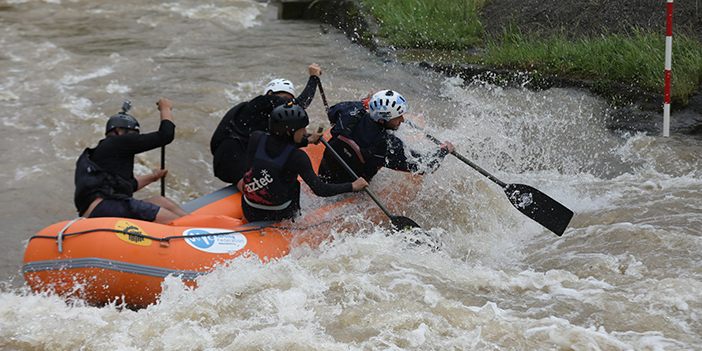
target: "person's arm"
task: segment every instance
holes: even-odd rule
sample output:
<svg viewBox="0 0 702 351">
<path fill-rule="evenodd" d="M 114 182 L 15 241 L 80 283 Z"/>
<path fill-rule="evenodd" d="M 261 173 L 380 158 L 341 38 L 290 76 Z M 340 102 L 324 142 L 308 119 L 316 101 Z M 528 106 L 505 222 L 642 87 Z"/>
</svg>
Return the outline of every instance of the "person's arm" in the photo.
<svg viewBox="0 0 702 351">
<path fill-rule="evenodd" d="M 441 148 L 431 155 L 423 154 L 411 149 L 409 151 L 413 158 L 413 161 L 408 160 L 405 151 L 405 145 L 402 140 L 393 135 L 388 135 L 388 151 L 385 160 L 385 167 L 397 170 L 411 172 L 419 172 L 419 174 L 430 173 L 439 168 L 441 162 L 445 156 L 449 154 L 453 145 L 447 145 Z"/>
<path fill-rule="evenodd" d="M 149 184 L 159 180 L 160 179 L 165 176 L 168 172 L 168 170 L 160 169 L 156 169 L 153 173 L 137 177 L 136 178 L 138 185 L 136 190 L 138 191 Z"/>
<path fill-rule="evenodd" d="M 290 165 L 294 165 L 298 168 L 296 170 L 303 180 L 317 196 L 326 197 L 332 196 L 356 190 L 353 183 L 344 183 L 338 184 L 324 183 L 313 170 L 309 157 L 302 150 L 295 150 L 291 156 L 287 163 Z"/>
<path fill-rule="evenodd" d="M 123 141 L 120 146 L 121 151 L 136 154 L 158 148 L 159 147 L 170 144 L 174 140 L 175 132 L 175 126 L 171 120 L 165 119 L 160 122 L 159 130 L 154 132 L 143 134 L 139 134 L 129 133 L 119 136 Z"/>
<path fill-rule="evenodd" d="M 312 102 L 318 85 L 320 81 L 319 78 L 322 72 L 321 68 L 317 64 L 313 63 L 308 67 L 310 75 L 306 86 L 302 93 L 297 97 L 295 99 L 297 104 L 306 109 Z"/>
<path fill-rule="evenodd" d="M 296 143 L 294 144 L 296 148 L 303 148 L 308 146 L 309 144 L 309 134 L 307 134 L 303 136 L 300 143 Z"/>
<path fill-rule="evenodd" d="M 304 143 L 306 139 L 306 144 L 305 146 L 309 145 L 310 143 L 314 144 L 318 144 L 320 140 L 323 136 L 323 132 L 318 132 L 316 129 L 312 134 L 308 134 L 304 136 L 303 141 Z"/>
<path fill-rule="evenodd" d="M 162 98 L 157 102 L 158 108 L 160 112 L 161 121 L 166 120 L 168 120 L 172 122 L 170 123 L 174 123 L 171 111 L 173 107 L 173 103 L 168 99 L 166 98 Z"/>
</svg>

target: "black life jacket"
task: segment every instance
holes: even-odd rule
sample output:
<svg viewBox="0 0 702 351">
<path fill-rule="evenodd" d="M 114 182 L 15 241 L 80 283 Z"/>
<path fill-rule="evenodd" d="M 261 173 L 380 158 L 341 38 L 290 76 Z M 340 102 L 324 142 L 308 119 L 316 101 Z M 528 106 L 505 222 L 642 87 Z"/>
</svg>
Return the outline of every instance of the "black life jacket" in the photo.
<svg viewBox="0 0 702 351">
<path fill-rule="evenodd" d="M 366 161 L 362 151 L 356 143 L 352 139 L 346 138 L 342 134 L 328 141 L 329 146 L 335 151 L 354 172 L 358 176 L 368 180 L 372 177 L 366 169 L 365 165 Z M 333 154 L 330 150 L 325 148 L 323 157 L 326 161 L 324 166 L 329 168 L 332 173 L 337 175 L 333 182 L 335 183 L 352 182 L 357 180 L 347 173 L 346 169 L 338 162 Z"/>
<path fill-rule="evenodd" d="M 115 199 L 124 199 L 132 196 L 135 189 L 132 182 L 121 177 L 103 171 L 95 162 L 89 159 L 95 149 L 86 148 L 77 160 L 74 180 L 75 186 L 74 199 L 74 203 L 80 215 L 82 216 L 96 197 Z"/>
<path fill-rule="evenodd" d="M 373 158 L 373 153 L 378 147 L 374 145 L 369 148 L 362 149 L 353 139 L 353 133 L 361 121 L 367 114 L 364 110 L 358 110 L 346 114 L 345 121 L 333 121 L 337 123 L 335 131 L 339 131 L 338 135 L 331 138 L 329 144 L 341 157 L 350 168 L 360 177 L 369 180 L 377 173 L 381 167 L 366 165 L 366 162 Z M 324 154 L 324 158 L 329 161 L 326 166 L 336 175 L 334 182 L 351 182 L 355 180 L 352 176 L 348 175 L 346 170 L 336 160 L 331 151 L 325 149 Z"/>
<path fill-rule="evenodd" d="M 247 102 L 243 102 L 230 109 L 221 121 L 212 137 L 211 136 L 210 147 L 211 152 L 214 156 L 216 150 L 225 138 L 240 138 L 246 142 L 248 140 L 248 136 L 236 125 L 235 120 L 238 119 L 243 107 L 247 105 Z"/>
<path fill-rule="evenodd" d="M 244 174 L 243 181 L 243 187 L 244 199 L 250 207 L 266 210 L 281 210 L 289 206 L 293 198 L 289 184 L 284 183 L 281 175 L 284 165 L 291 153 L 294 149 L 294 145 L 288 144 L 282 153 L 274 159 L 269 157 L 265 151 L 265 146 L 269 136 L 270 135 L 266 134 L 260 137 L 252 165 L 251 169 Z"/>
</svg>

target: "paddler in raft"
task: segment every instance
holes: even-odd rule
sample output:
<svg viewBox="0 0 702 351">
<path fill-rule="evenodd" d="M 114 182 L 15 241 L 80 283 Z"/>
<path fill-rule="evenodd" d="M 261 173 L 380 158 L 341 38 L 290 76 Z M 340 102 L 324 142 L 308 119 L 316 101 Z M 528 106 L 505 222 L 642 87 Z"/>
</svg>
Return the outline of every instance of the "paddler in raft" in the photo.
<svg viewBox="0 0 702 351">
<path fill-rule="evenodd" d="M 216 177 L 224 182 L 235 184 L 241 179 L 247 170 L 246 153 L 250 135 L 255 131 L 261 131 L 268 132 L 269 116 L 274 108 L 291 102 L 305 108 L 309 106 L 313 100 L 322 70 L 318 64 L 314 63 L 307 67 L 310 75 L 306 86 L 300 95 L 296 96 L 295 88 L 292 82 L 286 79 L 274 79 L 265 86 L 263 94 L 247 102 L 243 102 L 230 109 L 221 120 L 211 138 L 210 149 L 213 156 L 213 169 Z M 310 142 L 316 143 L 323 134 L 315 132 L 310 138 Z"/>
<path fill-rule="evenodd" d="M 337 103 L 328 110 L 328 118 L 332 126 L 330 144 L 358 176 L 370 181 L 382 167 L 421 174 L 436 171 L 444 157 L 455 150 L 454 146 L 446 140 L 433 155 L 426 155 L 411 149 L 408 150 L 414 160 L 409 160 L 406 155 L 404 142 L 393 133 L 404 121 L 404 117 L 408 110 L 407 100 L 400 94 L 391 90 L 372 91 L 363 101 L 351 101 Z M 319 169 L 319 176 L 323 181 L 331 183 L 343 183 L 354 179 L 336 159 L 329 150 L 325 150 Z"/>
<path fill-rule="evenodd" d="M 248 169 L 237 185 L 242 194 L 242 208 L 244 216 L 249 222 L 260 221 L 277 221 L 294 218 L 300 211 L 300 184 L 298 180 L 298 174 L 317 196 L 327 197 L 348 192 L 361 190 L 369 184 L 362 177 L 354 181 L 337 184 L 328 184 L 321 181 L 314 171 L 308 155 L 300 150 L 309 120 L 307 113 L 301 106 L 290 103 L 274 108 L 269 119 L 270 134 L 258 130 L 251 134 L 246 157 Z"/>
<path fill-rule="evenodd" d="M 169 199 L 162 196 L 151 197 L 144 200 L 138 200 L 132 197 L 133 193 L 147 185 L 160 179 L 169 172 L 165 169 L 158 169 L 148 175 L 133 177 L 134 155 L 167 145 L 174 140 L 175 128 L 171 111 L 174 103 L 164 97 L 157 102 L 160 113 L 160 126 L 158 131 L 141 135 L 138 121 L 132 116 L 126 113 L 132 105 L 126 100 L 121 112 L 108 119 L 105 136 L 94 149 L 86 148 L 79 158 L 76 165 L 74 202 L 80 217 L 114 217 L 129 218 L 165 224 L 188 214 Z"/>
</svg>

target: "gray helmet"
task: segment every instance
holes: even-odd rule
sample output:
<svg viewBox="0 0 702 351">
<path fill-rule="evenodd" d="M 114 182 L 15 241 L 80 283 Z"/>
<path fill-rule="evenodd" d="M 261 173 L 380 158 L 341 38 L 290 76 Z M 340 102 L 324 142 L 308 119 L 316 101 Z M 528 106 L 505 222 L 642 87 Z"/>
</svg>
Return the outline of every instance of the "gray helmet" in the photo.
<svg viewBox="0 0 702 351">
<path fill-rule="evenodd" d="M 309 123 L 308 115 L 304 109 L 304 108 L 291 102 L 277 107 L 271 112 L 269 119 L 269 130 L 271 134 L 287 139 L 286 136 L 286 132 L 290 132 L 291 134 L 300 129 L 306 127 Z"/>
<path fill-rule="evenodd" d="M 106 130 L 105 134 L 107 135 L 108 133 L 116 128 L 122 128 L 139 131 L 140 127 L 138 122 L 135 117 L 134 117 L 125 113 L 131 108 L 131 104 L 129 101 L 125 101 L 122 107 L 122 111 L 117 114 L 110 117 L 106 125 Z"/>
</svg>

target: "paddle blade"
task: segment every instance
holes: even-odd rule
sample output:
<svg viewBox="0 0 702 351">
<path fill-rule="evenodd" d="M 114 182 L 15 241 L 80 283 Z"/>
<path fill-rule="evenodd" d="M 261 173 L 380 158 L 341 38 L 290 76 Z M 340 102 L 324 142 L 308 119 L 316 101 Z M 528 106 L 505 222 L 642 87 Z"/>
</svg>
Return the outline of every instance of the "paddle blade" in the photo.
<svg viewBox="0 0 702 351">
<path fill-rule="evenodd" d="M 508 184 L 503 188 L 510 202 L 521 212 L 532 219 L 559 236 L 563 234 L 573 216 L 573 212 L 555 200 L 538 190 L 527 185 L 519 184 Z"/>
<path fill-rule="evenodd" d="M 395 229 L 399 231 L 402 230 L 408 230 L 414 228 L 421 228 L 420 225 L 415 222 L 411 219 L 406 217 L 400 216 L 392 216 L 390 217 L 392 225 Z"/>
<path fill-rule="evenodd" d="M 439 237 L 431 233 L 420 228 L 415 228 L 410 230 L 404 230 L 396 234 L 403 236 L 402 237 L 403 241 L 407 243 L 411 247 L 425 247 L 429 248 L 432 252 L 436 252 L 442 250 L 443 244 Z"/>
</svg>

